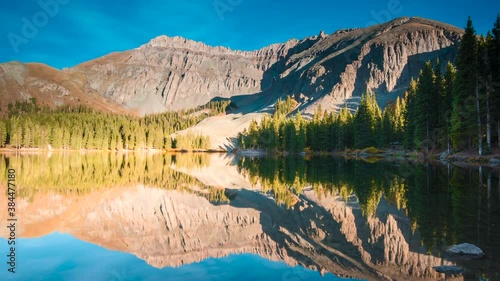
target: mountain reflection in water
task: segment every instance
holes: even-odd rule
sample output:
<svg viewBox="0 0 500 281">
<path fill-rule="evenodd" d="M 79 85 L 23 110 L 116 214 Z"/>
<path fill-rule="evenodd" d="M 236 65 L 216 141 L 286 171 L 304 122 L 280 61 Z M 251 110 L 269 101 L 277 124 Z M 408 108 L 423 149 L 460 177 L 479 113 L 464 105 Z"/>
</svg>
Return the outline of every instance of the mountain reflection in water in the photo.
<svg viewBox="0 0 500 281">
<path fill-rule="evenodd" d="M 330 273 L 338 276 L 377 280 L 393 279 L 422 280 L 443 279 L 444 275 L 436 273 L 431 267 L 441 265 L 459 265 L 468 269 L 465 278 L 491 280 L 499 277 L 499 206 L 500 196 L 498 172 L 489 168 L 461 168 L 451 166 L 384 161 L 365 161 L 330 157 L 240 158 L 223 154 L 175 154 L 56 153 L 25 155 L 0 155 L 1 182 L 5 184 L 7 167 L 17 170 L 19 237 L 26 241 L 37 241 L 42 244 L 56 232 L 68 234 L 80 240 L 111 250 L 132 254 L 154 268 L 184 268 L 195 263 L 217 262 L 226 256 L 220 271 L 236 271 L 241 255 L 255 254 L 267 260 L 285 262 L 289 267 L 299 266 L 319 272 L 327 278 L 335 278 Z M 457 261 L 447 256 L 443 251 L 449 245 L 464 242 L 476 244 L 486 253 L 481 260 Z M 103 262 L 96 260 L 94 264 L 71 264 L 76 268 L 85 268 L 89 274 Z M 302 277 L 288 277 L 282 280 L 310 280 L 312 272 L 305 270 Z M 259 259 L 251 270 L 265 270 L 264 261 Z M 66 264 L 52 268 L 58 272 L 71 265 Z M 25 270 L 37 274 L 36 269 L 27 264 Z M 193 278 L 202 272 L 194 271 L 187 278 Z M 6 206 L 7 200 L 2 196 L 0 206 Z M 7 231 L 1 228 L 0 235 L 7 238 Z M 52 247 L 54 252 L 63 251 L 62 247 Z M 6 221 L 6 214 L 2 211 L 0 219 Z M 213 276 L 210 280 L 230 280 Z"/>
</svg>

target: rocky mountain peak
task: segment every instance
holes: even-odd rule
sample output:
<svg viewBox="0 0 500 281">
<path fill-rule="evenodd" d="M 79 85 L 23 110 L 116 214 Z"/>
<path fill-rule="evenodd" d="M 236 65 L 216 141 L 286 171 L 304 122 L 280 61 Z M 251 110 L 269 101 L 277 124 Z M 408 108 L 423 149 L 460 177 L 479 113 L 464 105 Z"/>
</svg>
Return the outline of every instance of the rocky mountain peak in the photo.
<svg viewBox="0 0 500 281">
<path fill-rule="evenodd" d="M 327 37 L 327 36 L 324 30 L 321 30 L 319 35 L 319 39 L 320 37 L 322 39 Z"/>
<path fill-rule="evenodd" d="M 457 27 L 452 25 L 437 21 L 420 17 L 400 17 L 392 20 L 386 23 L 382 24 L 383 25 L 393 27 L 403 26 L 410 27 L 416 29 L 421 28 L 425 26 L 428 28 L 433 28 L 442 30 L 446 30 L 454 33 L 463 34 L 463 29 Z"/>
<path fill-rule="evenodd" d="M 234 53 L 232 52 L 246 53 L 241 51 L 233 51 L 229 48 L 220 46 L 213 47 L 201 42 L 189 39 L 179 36 L 170 37 L 165 35 L 161 35 L 151 40 L 147 43 L 139 47 L 138 50 L 155 49 L 190 49 L 194 51 L 216 52 L 223 53 Z"/>
<path fill-rule="evenodd" d="M 170 37 L 165 35 L 161 35 L 152 39 L 147 43 L 141 46 L 139 49 L 150 48 L 163 48 L 176 47 L 189 44 L 195 44 L 204 45 L 203 43 L 194 41 L 195 40 L 191 40 L 178 36 Z"/>
<path fill-rule="evenodd" d="M 311 111 L 320 104 L 327 110 L 334 110 L 346 103 L 350 104 L 364 92 L 371 91 L 377 94 L 381 105 L 403 92 L 427 60 L 453 61 L 456 55 L 457 45 L 463 33 L 461 29 L 440 22 L 414 17 L 401 17 L 386 23 L 365 28 L 343 29 L 328 35 L 323 31 L 316 35 L 299 40 L 291 39 L 284 43 L 273 44 L 254 51 L 239 51 L 224 47 L 215 47 L 181 37 L 160 36 L 134 50 L 114 53 L 82 64 L 55 75 L 61 75 L 75 82 L 71 84 L 79 93 L 96 94 L 130 110 L 136 110 L 143 114 L 173 109 L 189 108 L 204 104 L 215 98 L 229 98 L 245 95 L 250 99 L 241 99 L 240 107 L 252 103 L 252 111 L 261 109 L 273 104 L 280 97 L 291 95 L 299 99 L 301 111 Z M 34 79 L 38 81 L 32 85 L 22 85 L 23 90 L 8 93 L 37 91 L 47 88 L 63 91 L 65 96 L 76 90 L 68 91 L 68 84 L 48 87 L 39 87 L 47 81 Z M 20 77 L 3 74 L 1 83 L 7 83 L 13 87 L 21 87 L 14 81 Z M 51 95 L 58 94 L 52 91 Z M 0 91 L 5 91 L 3 86 Z"/>
</svg>

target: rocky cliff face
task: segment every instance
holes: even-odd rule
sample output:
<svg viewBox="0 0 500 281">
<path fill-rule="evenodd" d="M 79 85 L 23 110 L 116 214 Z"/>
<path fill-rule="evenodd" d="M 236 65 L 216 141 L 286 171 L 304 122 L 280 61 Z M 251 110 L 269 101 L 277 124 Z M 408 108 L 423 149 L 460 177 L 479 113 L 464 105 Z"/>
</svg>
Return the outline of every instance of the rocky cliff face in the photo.
<svg viewBox="0 0 500 281">
<path fill-rule="evenodd" d="M 16 92 L 30 93 L 42 87 L 56 96 L 79 94 L 93 95 L 97 94 L 128 109 L 136 109 L 143 114 L 171 109 L 188 108 L 204 104 L 216 97 L 228 98 L 236 96 L 258 94 L 261 98 L 255 103 L 255 98 L 238 100 L 242 106 L 254 102 L 253 110 L 258 110 L 275 102 L 277 98 L 287 95 L 292 95 L 301 102 L 302 108 L 311 110 L 321 103 L 324 109 L 333 110 L 346 102 L 350 103 L 367 90 L 377 93 L 382 106 L 387 99 L 402 93 L 408 85 L 411 78 L 416 76 L 425 61 L 439 58 L 442 62 L 454 60 L 458 42 L 463 32 L 459 29 L 442 23 L 418 18 L 400 18 L 390 22 L 362 29 L 341 30 L 329 35 L 323 33 L 301 40 L 294 39 L 282 44 L 275 44 L 253 52 L 235 51 L 222 47 L 211 47 L 201 43 L 178 37 L 161 36 L 134 50 L 112 54 L 87 62 L 62 72 L 51 69 L 54 74 L 65 79 L 48 80 L 35 75 L 25 75 L 20 81 L 18 71 L 5 71 L 0 76 L 0 83 L 18 84 L 8 92 L 1 86 L 0 93 L 11 95 Z M 71 77 L 71 87 L 67 84 L 66 77 Z M 22 79 L 33 82 L 27 84 L 19 83 Z M 66 101 L 55 101 L 58 105 Z"/>
<path fill-rule="evenodd" d="M 299 41 L 293 40 L 286 43 L 273 45 L 254 52 L 233 51 L 222 47 L 210 47 L 202 43 L 193 41 L 178 37 L 170 38 L 162 35 L 137 49 L 121 53 L 116 53 L 85 63 L 67 71 L 69 73 L 83 73 L 90 81 L 90 88 L 113 100 L 130 108 L 140 108 L 144 112 L 159 110 L 152 105 L 160 103 L 164 109 L 172 109 L 189 108 L 204 104 L 217 97 L 228 98 L 238 95 L 259 93 L 262 89 L 261 83 L 264 73 L 279 60 L 283 59 Z"/>
<path fill-rule="evenodd" d="M 155 103 L 160 103 L 166 108 L 176 109 L 201 105 L 217 97 L 227 98 L 238 95 L 262 93 L 271 102 L 284 95 L 293 95 L 303 103 L 303 109 L 319 102 L 327 109 L 333 109 L 347 100 L 368 91 L 376 92 L 382 101 L 404 91 L 412 77 L 416 77 L 424 62 L 430 60 L 453 61 L 456 53 L 456 45 L 463 33 L 460 29 L 433 21 L 417 18 L 400 18 L 393 21 L 364 29 L 355 29 L 339 31 L 328 36 L 323 33 L 301 40 L 291 40 L 283 44 L 277 44 L 252 52 L 233 51 L 222 47 L 210 47 L 205 44 L 177 37 L 172 38 L 161 36 L 135 50 L 112 54 L 70 69 L 67 73 L 82 73 L 90 82 L 90 89 L 131 108 L 138 107 L 146 111 Z"/>
<path fill-rule="evenodd" d="M 416 78 L 424 63 L 428 60 L 435 60 L 439 58 L 441 62 L 453 61 L 456 55 L 457 45 L 462 33 L 459 29 L 443 24 L 419 18 L 400 18 L 393 21 L 364 29 L 359 29 L 337 32 L 329 36 L 321 38 L 308 49 L 283 61 L 279 70 L 279 80 L 275 88 L 280 92 L 304 97 L 305 107 L 311 104 L 322 104 L 325 109 L 334 109 L 336 105 L 342 105 L 351 98 L 357 97 L 368 91 L 376 93 L 382 107 L 387 99 L 403 92 L 407 87 L 412 77 Z"/>
</svg>

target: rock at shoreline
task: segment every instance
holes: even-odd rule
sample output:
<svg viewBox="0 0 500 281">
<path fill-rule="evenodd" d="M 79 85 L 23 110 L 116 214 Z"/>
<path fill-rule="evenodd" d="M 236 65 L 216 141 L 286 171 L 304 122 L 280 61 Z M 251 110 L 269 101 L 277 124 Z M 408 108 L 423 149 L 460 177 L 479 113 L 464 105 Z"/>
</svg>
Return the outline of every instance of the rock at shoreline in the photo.
<svg viewBox="0 0 500 281">
<path fill-rule="evenodd" d="M 249 149 L 247 150 L 240 150 L 236 151 L 236 154 L 243 156 L 253 157 L 260 156 L 265 156 L 266 154 L 265 150 L 253 149 Z"/>
<path fill-rule="evenodd" d="M 446 151 L 440 154 L 440 160 L 441 162 L 445 162 L 446 164 L 447 160 L 447 159 L 450 154 L 448 151 Z"/>
<path fill-rule="evenodd" d="M 460 255 L 464 255 L 478 257 L 482 257 L 484 253 L 481 249 L 474 245 L 467 243 L 462 243 L 464 244 L 455 245 L 448 249 L 447 250 L 448 253 L 453 254 Z"/>
<path fill-rule="evenodd" d="M 491 158 L 489 161 L 491 165 L 499 166 L 500 164 L 500 159 L 496 158 Z"/>
<path fill-rule="evenodd" d="M 442 273 L 448 275 L 459 275 L 464 273 L 464 269 L 460 267 L 456 266 L 436 266 L 432 268 L 437 272 Z"/>
</svg>

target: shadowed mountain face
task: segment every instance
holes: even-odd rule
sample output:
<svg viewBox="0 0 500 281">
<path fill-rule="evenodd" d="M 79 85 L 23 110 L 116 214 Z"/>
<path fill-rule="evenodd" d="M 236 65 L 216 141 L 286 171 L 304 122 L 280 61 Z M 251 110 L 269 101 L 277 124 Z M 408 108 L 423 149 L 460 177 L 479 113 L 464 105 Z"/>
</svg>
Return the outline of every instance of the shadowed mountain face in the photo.
<svg viewBox="0 0 500 281">
<path fill-rule="evenodd" d="M 378 94 L 381 104 L 387 99 L 403 92 L 412 77 L 416 77 L 423 63 L 428 60 L 454 61 L 456 46 L 463 32 L 457 28 L 433 21 L 417 18 L 400 18 L 387 23 L 362 29 L 343 30 L 327 36 L 323 33 L 301 40 L 294 39 L 282 44 L 275 44 L 253 52 L 234 51 L 223 47 L 211 47 L 201 43 L 177 37 L 172 38 L 161 36 L 136 49 L 108 55 L 63 71 L 51 70 L 59 79 L 46 79 L 33 72 L 22 71 L 25 67 L 34 68 L 30 65 L 3 64 L 0 83 L 11 85 L 7 89 L 1 86 L 0 93 L 14 95 L 16 99 L 34 96 L 47 103 L 68 103 L 64 98 L 54 99 L 50 97 L 74 96 L 79 93 L 96 94 L 130 110 L 137 110 L 143 114 L 171 109 L 190 108 L 204 104 L 217 97 L 226 98 L 242 95 L 260 94 L 260 98 L 239 99 L 240 106 L 255 102 L 253 110 L 257 110 L 275 102 L 277 98 L 287 95 L 294 95 L 301 103 L 304 109 L 314 109 L 320 102 L 325 109 L 332 110 L 366 91 L 372 91 Z"/>
<path fill-rule="evenodd" d="M 485 248 L 490 260 L 481 260 L 481 271 L 495 274 L 498 270 L 487 265 L 495 264 L 497 244 L 493 239 L 498 230 L 489 224 L 497 218 L 499 190 L 491 188 L 497 186 L 497 177 L 492 179 L 489 191 L 475 191 L 464 183 L 476 179 L 472 172 L 466 180 L 462 170 L 452 171 L 446 180 L 445 168 L 427 170 L 419 166 L 412 172 L 393 164 L 371 164 L 353 161 L 333 160 L 307 162 L 281 159 L 243 160 L 217 155 L 198 157 L 190 155 L 117 155 L 111 154 L 44 155 L 3 157 L 0 166 L 6 163 L 18 171 L 18 217 L 21 222 L 18 235 L 27 238 L 44 236 L 55 231 L 68 233 L 80 239 L 110 249 L 131 253 L 155 267 L 175 267 L 231 254 L 252 253 L 271 260 L 284 261 L 290 265 L 299 265 L 322 272 L 371 280 L 433 280 L 444 277 L 433 270 L 433 266 L 456 264 L 440 253 L 443 246 L 469 239 L 468 228 L 485 230 L 476 238 L 490 246 Z M 485 205 L 476 206 L 478 196 Z M 1 229 L 0 235 L 6 237 L 6 229 Z M 222 165 L 226 166 L 224 174 L 219 170 Z M 461 212 L 466 207 L 470 216 Z M 205 175 L 198 179 L 191 175 Z M 7 204 L 2 196 L 0 204 Z M 426 196 L 439 199 L 426 200 Z M 482 213 L 480 221 L 476 212 Z M 0 219 L 6 219 L 4 214 L 0 214 Z M 404 177 L 395 172 L 400 170 Z"/>
</svg>

